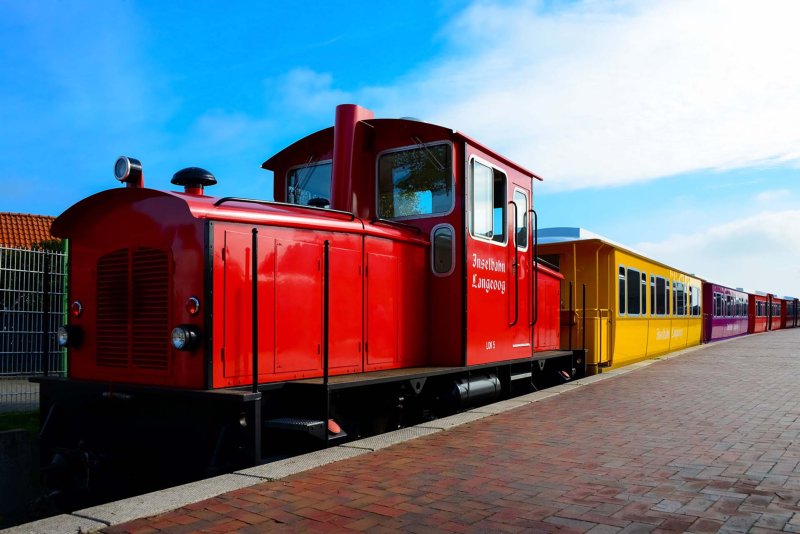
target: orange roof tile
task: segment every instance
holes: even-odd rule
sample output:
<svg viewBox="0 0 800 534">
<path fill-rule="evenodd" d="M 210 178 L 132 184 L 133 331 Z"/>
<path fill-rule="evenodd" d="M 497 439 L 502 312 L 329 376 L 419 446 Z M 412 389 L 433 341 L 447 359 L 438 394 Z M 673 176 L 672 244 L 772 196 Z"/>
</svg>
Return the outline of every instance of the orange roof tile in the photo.
<svg viewBox="0 0 800 534">
<path fill-rule="evenodd" d="M 50 234 L 50 226 L 56 217 L 38 215 L 14 213 L 0 213 L 0 246 L 19 248 L 29 248 L 38 243 L 49 240 L 58 240 Z"/>
</svg>

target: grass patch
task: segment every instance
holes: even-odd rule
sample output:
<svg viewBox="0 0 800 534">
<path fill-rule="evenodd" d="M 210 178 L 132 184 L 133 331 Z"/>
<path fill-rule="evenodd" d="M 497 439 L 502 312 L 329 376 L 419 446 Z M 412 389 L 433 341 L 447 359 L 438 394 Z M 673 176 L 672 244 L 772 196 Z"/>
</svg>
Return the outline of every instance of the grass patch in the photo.
<svg viewBox="0 0 800 534">
<path fill-rule="evenodd" d="M 0 413 L 0 431 L 19 429 L 27 430 L 32 435 L 37 435 L 39 431 L 39 410 L 27 412 L 16 412 Z"/>
</svg>

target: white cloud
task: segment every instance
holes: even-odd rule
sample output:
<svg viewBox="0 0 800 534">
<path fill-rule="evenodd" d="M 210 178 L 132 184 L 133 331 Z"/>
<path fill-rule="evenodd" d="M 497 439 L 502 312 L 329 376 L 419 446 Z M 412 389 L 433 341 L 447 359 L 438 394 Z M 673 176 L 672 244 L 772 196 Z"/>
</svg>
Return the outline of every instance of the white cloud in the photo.
<svg viewBox="0 0 800 534">
<path fill-rule="evenodd" d="M 274 122 L 268 119 L 258 120 L 241 113 L 233 113 L 218 109 L 208 111 L 199 117 L 192 126 L 191 134 L 183 145 L 186 152 L 199 152 L 206 155 L 223 156 L 238 155 L 241 151 L 259 147 L 277 128 Z"/>
<path fill-rule="evenodd" d="M 796 39 L 796 21 L 800 19 L 800 1 L 770 0 L 756 4 L 739 0 L 707 0 L 641 1 L 587 0 L 548 12 L 540 2 L 521 1 L 500 5 L 476 2 L 445 30 L 456 54 L 421 69 L 393 87 L 364 88 L 357 94 L 361 101 L 375 102 L 380 111 L 396 115 L 412 115 L 463 130 L 545 176 L 550 187 L 571 188 L 625 184 L 704 169 L 726 169 L 765 165 L 796 165 L 800 159 L 800 69 L 793 68 L 800 54 L 800 39 Z M 312 87 L 321 84 L 325 101 L 331 97 L 329 81 L 312 79 Z"/>
<path fill-rule="evenodd" d="M 350 95 L 343 91 L 333 88 L 333 76 L 328 73 L 319 73 L 307 68 L 297 68 L 289 72 L 280 80 L 278 89 L 283 101 L 283 105 L 294 113 L 301 113 L 313 116 L 315 115 L 332 116 L 332 110 L 339 104 L 346 102 L 350 99 Z"/>
<path fill-rule="evenodd" d="M 692 234 L 674 235 L 663 241 L 638 243 L 634 246 L 649 256 L 681 269 L 687 270 L 707 279 L 734 287 L 743 287 L 749 291 L 761 290 L 786 295 L 800 296 L 800 234 L 797 230 L 800 219 L 800 210 L 765 211 L 747 218 L 712 227 Z"/>
<path fill-rule="evenodd" d="M 760 204 L 771 205 L 778 203 L 786 203 L 792 201 L 792 193 L 787 189 L 778 189 L 776 190 L 767 190 L 756 194 L 755 201 Z"/>
</svg>

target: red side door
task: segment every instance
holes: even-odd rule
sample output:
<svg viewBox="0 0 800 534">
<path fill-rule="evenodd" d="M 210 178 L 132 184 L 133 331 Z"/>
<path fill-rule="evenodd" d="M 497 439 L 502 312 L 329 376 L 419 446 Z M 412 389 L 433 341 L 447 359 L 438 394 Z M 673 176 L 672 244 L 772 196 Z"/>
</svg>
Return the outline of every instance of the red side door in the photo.
<svg viewBox="0 0 800 534">
<path fill-rule="evenodd" d="M 467 317 L 467 364 L 472 365 L 528 357 L 532 355 L 530 294 L 531 286 L 529 203 L 531 186 L 525 187 L 523 178 L 493 161 L 488 157 L 477 154 L 469 158 L 467 186 L 466 293 Z M 527 205 L 522 206 L 522 200 L 526 199 Z"/>
</svg>

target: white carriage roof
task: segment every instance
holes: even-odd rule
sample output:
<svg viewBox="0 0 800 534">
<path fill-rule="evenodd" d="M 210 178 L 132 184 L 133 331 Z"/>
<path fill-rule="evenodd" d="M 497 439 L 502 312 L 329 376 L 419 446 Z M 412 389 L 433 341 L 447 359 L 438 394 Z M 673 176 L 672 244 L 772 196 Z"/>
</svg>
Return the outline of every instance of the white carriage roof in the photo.
<svg viewBox="0 0 800 534">
<path fill-rule="evenodd" d="M 565 242 L 581 240 L 587 240 L 594 239 L 601 240 L 617 247 L 635 252 L 632 248 L 616 242 L 604 236 L 579 227 L 552 227 L 550 228 L 540 228 L 537 232 L 537 237 L 540 244 Z"/>
<path fill-rule="evenodd" d="M 629 246 L 620 243 L 601 235 L 579 227 L 552 227 L 550 228 L 541 228 L 537 230 L 537 239 L 539 244 L 562 243 L 586 240 L 598 240 L 617 248 L 661 264 L 672 269 L 678 270 L 695 277 L 705 280 L 705 278 L 694 273 L 689 272 L 676 267 L 671 267 L 669 263 L 665 263 Z"/>
</svg>

